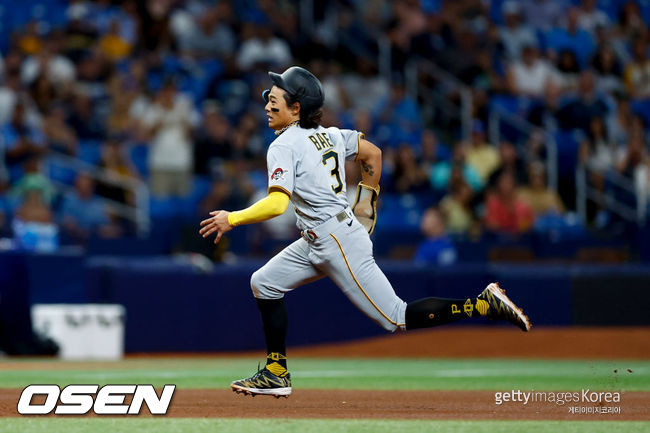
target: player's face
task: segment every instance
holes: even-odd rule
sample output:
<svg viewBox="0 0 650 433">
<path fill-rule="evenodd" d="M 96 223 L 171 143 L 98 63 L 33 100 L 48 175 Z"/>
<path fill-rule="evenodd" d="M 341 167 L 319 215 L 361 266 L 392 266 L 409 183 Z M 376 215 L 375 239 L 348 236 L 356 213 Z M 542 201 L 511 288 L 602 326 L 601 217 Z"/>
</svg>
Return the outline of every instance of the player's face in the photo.
<svg viewBox="0 0 650 433">
<path fill-rule="evenodd" d="M 269 100 L 265 107 L 268 119 L 268 126 L 275 130 L 280 130 L 290 123 L 299 119 L 299 105 L 288 107 L 287 103 L 284 97 L 285 91 L 277 86 L 273 86 L 269 94 Z"/>
</svg>

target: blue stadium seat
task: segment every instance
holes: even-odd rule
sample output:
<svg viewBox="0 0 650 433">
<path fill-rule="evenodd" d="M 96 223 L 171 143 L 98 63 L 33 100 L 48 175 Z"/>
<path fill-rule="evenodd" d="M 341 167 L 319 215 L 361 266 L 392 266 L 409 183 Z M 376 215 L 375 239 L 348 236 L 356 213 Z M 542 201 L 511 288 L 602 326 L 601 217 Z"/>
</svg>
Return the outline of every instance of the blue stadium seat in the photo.
<svg viewBox="0 0 650 433">
<path fill-rule="evenodd" d="M 85 162 L 96 165 L 100 162 L 101 156 L 101 142 L 94 140 L 82 140 L 79 142 L 78 153 L 78 157 Z"/>
</svg>

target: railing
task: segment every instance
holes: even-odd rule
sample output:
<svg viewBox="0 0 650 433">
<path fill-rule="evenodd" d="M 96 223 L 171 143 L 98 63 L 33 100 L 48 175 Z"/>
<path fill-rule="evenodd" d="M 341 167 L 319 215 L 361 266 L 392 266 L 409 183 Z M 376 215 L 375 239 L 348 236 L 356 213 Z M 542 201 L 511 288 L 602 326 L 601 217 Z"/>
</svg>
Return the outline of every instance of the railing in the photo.
<svg viewBox="0 0 650 433">
<path fill-rule="evenodd" d="M 498 144 L 501 140 L 501 122 L 505 122 L 509 126 L 525 134 L 529 137 L 534 133 L 540 134 L 543 138 L 546 151 L 546 157 L 547 182 L 550 189 L 557 191 L 558 187 L 558 154 L 557 143 L 553 135 L 548 132 L 543 128 L 537 127 L 530 123 L 520 116 L 507 111 L 499 107 L 494 107 L 490 112 L 488 123 L 488 133 L 489 141 L 494 144 Z M 529 159 L 529 153 L 521 149 L 521 145 L 516 143 L 518 155 L 523 155 L 524 159 Z"/>
<path fill-rule="evenodd" d="M 116 173 L 78 159 L 59 153 L 51 153 L 46 160 L 46 173 L 55 185 L 64 190 L 72 190 L 73 187 L 57 180 L 52 178 L 50 171 L 52 165 L 67 169 L 71 169 L 77 174 L 81 172 L 86 173 L 96 181 L 100 181 L 106 183 L 125 189 L 133 194 L 135 201 L 135 205 L 131 206 L 102 197 L 99 197 L 105 204 L 109 206 L 112 212 L 121 217 L 134 222 L 137 229 L 138 236 L 145 237 L 149 234 L 151 224 L 149 214 L 149 190 L 147 185 L 141 180 Z"/>
<path fill-rule="evenodd" d="M 625 177 L 614 171 L 610 171 L 605 174 L 606 181 L 634 196 L 636 200 L 636 206 L 631 206 L 619 200 L 609 192 L 602 192 L 589 185 L 588 175 L 596 172 L 585 165 L 581 163 L 576 170 L 576 202 L 577 210 L 583 222 L 587 222 L 587 202 L 590 200 L 606 208 L 613 213 L 630 222 L 635 222 L 640 225 L 645 225 L 646 221 L 647 205 L 647 191 L 645 187 L 637 188 L 633 181 Z"/>
</svg>

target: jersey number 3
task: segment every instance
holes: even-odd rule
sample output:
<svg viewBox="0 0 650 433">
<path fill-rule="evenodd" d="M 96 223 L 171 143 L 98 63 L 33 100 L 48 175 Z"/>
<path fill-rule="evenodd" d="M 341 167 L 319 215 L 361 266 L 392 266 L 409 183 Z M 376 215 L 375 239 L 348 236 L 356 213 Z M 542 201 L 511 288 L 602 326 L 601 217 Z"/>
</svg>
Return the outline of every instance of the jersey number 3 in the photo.
<svg viewBox="0 0 650 433">
<path fill-rule="evenodd" d="M 322 157 L 322 161 L 323 165 L 327 165 L 327 161 L 330 159 L 334 159 L 335 164 L 334 168 L 330 171 L 331 175 L 335 177 L 338 185 L 331 185 L 332 190 L 337 194 L 341 192 L 343 188 L 343 186 L 340 175 L 339 168 L 340 170 L 339 164 L 338 153 L 332 150 L 324 153 Z"/>
</svg>

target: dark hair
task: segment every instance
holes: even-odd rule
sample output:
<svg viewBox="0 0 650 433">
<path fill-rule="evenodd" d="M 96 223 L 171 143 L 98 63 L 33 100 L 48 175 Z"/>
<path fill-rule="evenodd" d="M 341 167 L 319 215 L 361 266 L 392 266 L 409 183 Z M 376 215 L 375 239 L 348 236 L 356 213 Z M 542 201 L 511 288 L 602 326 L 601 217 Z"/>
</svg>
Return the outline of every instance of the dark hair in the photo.
<svg viewBox="0 0 650 433">
<path fill-rule="evenodd" d="M 319 108 L 308 111 L 304 111 L 302 105 L 301 107 L 299 121 L 299 126 L 306 129 L 310 129 L 317 128 L 320 124 L 323 114 L 322 109 Z M 297 97 L 286 92 L 283 95 L 288 107 L 292 106 L 299 101 Z"/>
</svg>

